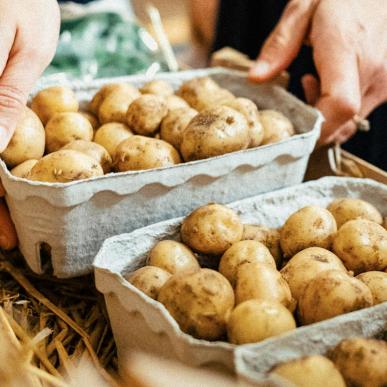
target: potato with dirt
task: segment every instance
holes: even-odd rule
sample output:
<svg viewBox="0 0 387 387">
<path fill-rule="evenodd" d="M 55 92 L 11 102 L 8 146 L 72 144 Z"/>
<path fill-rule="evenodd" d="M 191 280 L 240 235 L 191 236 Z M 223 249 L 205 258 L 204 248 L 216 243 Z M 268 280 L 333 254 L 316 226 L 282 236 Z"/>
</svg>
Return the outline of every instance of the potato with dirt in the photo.
<svg viewBox="0 0 387 387">
<path fill-rule="evenodd" d="M 28 177 L 30 172 L 33 167 L 38 161 L 39 160 L 32 159 L 30 160 L 28 160 L 20 164 L 13 168 L 10 172 L 13 176 L 22 178 L 26 178 Z"/>
<path fill-rule="evenodd" d="M 174 94 L 174 90 L 172 86 L 167 82 L 163 80 L 154 80 L 147 82 L 140 88 L 140 92 L 143 94 L 150 94 L 159 95 L 165 97 L 169 96 Z"/>
<path fill-rule="evenodd" d="M 261 124 L 262 124 L 264 132 L 263 140 L 262 141 L 262 145 L 272 144 L 289 138 L 295 134 L 295 130 L 292 123 L 285 115 L 278 111 L 274 110 L 262 110 L 259 114 Z"/>
<path fill-rule="evenodd" d="M 387 273 L 379 271 L 371 271 L 360 274 L 356 278 L 358 279 L 367 285 L 367 286 L 371 291 L 373 298 L 374 305 L 382 303 L 387 301 Z"/>
</svg>

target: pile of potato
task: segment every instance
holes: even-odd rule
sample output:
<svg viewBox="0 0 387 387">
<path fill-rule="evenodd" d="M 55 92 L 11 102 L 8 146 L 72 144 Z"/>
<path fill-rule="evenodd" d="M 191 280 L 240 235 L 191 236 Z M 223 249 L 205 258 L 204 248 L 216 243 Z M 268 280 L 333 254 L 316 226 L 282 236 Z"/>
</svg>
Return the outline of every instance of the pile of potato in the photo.
<svg viewBox="0 0 387 387">
<path fill-rule="evenodd" d="M 109 84 L 102 87 L 91 100 L 86 111 L 81 111 L 77 98 L 71 89 L 61 86 L 45 88 L 33 97 L 30 108 L 26 108 L 8 148 L 0 155 L 15 176 L 37 181 L 64 183 L 99 176 L 113 171 L 119 172 L 166 167 L 180 163 L 207 158 L 283 140 L 295 134 L 293 125 L 287 117 L 277 111 L 265 110 L 260 112 L 251 100 L 236 97 L 208 77 L 191 79 L 182 84 L 175 94 L 171 85 L 161 80 L 150 81 L 139 89 L 128 83 Z"/>
<path fill-rule="evenodd" d="M 243 224 L 236 212 L 222 205 L 211 204 L 198 208 L 185 218 L 180 229 L 181 242 L 174 240 L 163 240 L 157 243 L 150 252 L 146 266 L 125 276 L 129 282 L 152 298 L 162 303 L 183 331 L 199 339 L 214 340 L 227 340 L 235 344 L 253 343 L 295 329 L 297 325 L 307 325 L 387 301 L 387 230 L 382 226 L 383 218 L 377 209 L 369 203 L 359 199 L 346 198 L 334 200 L 327 209 L 316 206 L 308 206 L 300 209 L 291 215 L 280 229 L 270 229 L 261 225 Z"/>
</svg>

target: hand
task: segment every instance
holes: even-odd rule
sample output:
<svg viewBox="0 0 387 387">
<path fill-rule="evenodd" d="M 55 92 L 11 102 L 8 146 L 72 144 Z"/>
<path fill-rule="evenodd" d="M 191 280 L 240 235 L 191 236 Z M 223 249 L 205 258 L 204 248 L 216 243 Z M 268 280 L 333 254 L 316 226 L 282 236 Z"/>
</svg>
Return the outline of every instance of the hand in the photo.
<svg viewBox="0 0 387 387">
<path fill-rule="evenodd" d="M 0 0 L 0 153 L 6 148 L 14 132 L 20 114 L 27 101 L 28 95 L 34 84 L 51 61 L 55 52 L 59 32 L 60 20 L 59 8 L 56 0 Z"/>
<path fill-rule="evenodd" d="M 250 71 L 250 79 L 260 82 L 269 80 L 287 68 L 296 57 L 302 45 L 306 40 L 313 48 L 313 56 L 319 77 L 319 81 L 311 75 L 306 75 L 302 81 L 308 102 L 314 104 L 323 114 L 326 120 L 321 133 L 320 144 L 336 142 L 341 143 L 346 141 L 357 131 L 352 119 L 356 114 L 364 118 L 378 106 L 387 100 L 387 6 L 385 0 L 290 0 L 278 24 L 267 40 L 255 64 Z"/>
</svg>

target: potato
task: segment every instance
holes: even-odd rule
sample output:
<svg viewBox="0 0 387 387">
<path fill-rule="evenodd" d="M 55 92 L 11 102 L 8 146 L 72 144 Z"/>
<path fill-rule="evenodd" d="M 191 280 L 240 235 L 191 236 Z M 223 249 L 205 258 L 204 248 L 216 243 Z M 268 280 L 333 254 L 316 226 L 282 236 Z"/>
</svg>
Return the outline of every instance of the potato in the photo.
<svg viewBox="0 0 387 387">
<path fill-rule="evenodd" d="M 76 140 L 80 140 L 91 141 L 93 138 L 93 129 L 89 121 L 79 113 L 69 112 L 57 113 L 50 119 L 45 128 L 46 138 L 46 149 L 47 153 L 55 152 L 67 144 Z"/>
<path fill-rule="evenodd" d="M 165 99 L 159 95 L 146 94 L 138 98 L 131 103 L 127 111 L 126 120 L 128 127 L 134 132 L 141 135 L 153 135 L 160 127 L 162 121 L 166 116 L 168 112 L 168 108 Z"/>
<path fill-rule="evenodd" d="M 227 326 L 228 339 L 231 343 L 238 344 L 243 344 L 259 342 L 267 338 L 279 335 L 296 328 L 296 323 L 293 316 L 288 309 L 278 302 L 265 300 L 248 300 L 238 305 L 231 313 Z"/>
<path fill-rule="evenodd" d="M 298 300 L 305 290 L 310 281 L 324 271 L 333 270 L 340 270 L 345 273 L 347 272 L 345 267 L 339 258 L 331 252 L 325 249 L 317 247 L 310 247 L 299 252 L 291 258 L 287 264 L 280 271 L 283 277 L 289 285 L 293 297 Z"/>
<path fill-rule="evenodd" d="M 60 150 L 47 155 L 38 161 L 31 171 L 28 177 L 30 180 L 57 183 L 65 183 L 77 180 L 81 180 L 103 175 L 103 170 L 97 161 L 86 155 L 77 151 L 71 150 Z"/>
<path fill-rule="evenodd" d="M 232 210 L 222 205 L 216 204 L 208 204 L 197 209 L 184 219 L 180 231 L 182 241 L 196 252 L 212 255 L 218 255 L 222 254 L 233 244 L 241 240 L 243 230 L 243 226 L 237 214 Z"/>
<path fill-rule="evenodd" d="M 162 96 L 166 97 L 174 94 L 174 90 L 172 86 L 167 82 L 162 80 L 153 80 L 146 83 L 140 88 L 140 92 L 143 94 L 153 94 Z"/>
<path fill-rule="evenodd" d="M 133 135 L 132 131 L 124 124 L 115 122 L 111 122 L 103 125 L 95 132 L 94 141 L 105 148 L 113 159 L 115 155 L 116 148 L 121 142 Z"/>
<path fill-rule="evenodd" d="M 27 178 L 30 172 L 33 167 L 38 161 L 39 160 L 32 159 L 30 160 L 24 161 L 24 162 L 15 167 L 10 171 L 12 175 L 22 178 Z"/>
<path fill-rule="evenodd" d="M 190 108 L 190 107 L 186 101 L 180 97 L 179 97 L 175 95 L 170 95 L 166 97 L 166 101 L 167 105 L 169 111 L 176 109 L 185 108 Z"/>
<path fill-rule="evenodd" d="M 230 313 L 234 305 L 234 294 L 231 286 L 227 280 L 219 273 L 213 270 L 207 269 L 202 269 L 189 273 L 174 274 L 171 278 L 160 290 L 158 299 L 166 308 L 179 325 L 182 331 L 200 339 L 213 340 L 219 339 L 226 333 L 226 324 Z"/>
<path fill-rule="evenodd" d="M 340 315 L 368 307 L 373 305 L 373 300 L 371 292 L 365 284 L 357 279 L 349 276 L 345 272 L 336 270 L 329 270 L 321 273 L 312 279 L 299 298 L 299 306 L 300 318 L 303 325 L 314 323 Z"/>
<path fill-rule="evenodd" d="M 387 273 L 378 271 L 368 271 L 370 272 L 363 273 L 355 277 L 360 280 L 367 285 L 368 288 L 370 289 L 373 296 L 373 301 L 374 305 L 385 302 L 387 301 Z"/>
<path fill-rule="evenodd" d="M 340 228 L 335 237 L 333 243 L 333 250 L 338 257 L 343 261 L 348 270 L 351 270 L 358 274 L 362 272 L 376 270 L 384 270 L 387 266 L 387 231 L 380 225 L 365 219 L 356 219 L 347 222 Z"/>
<path fill-rule="evenodd" d="M 295 307 L 295 303 L 292 297 L 290 289 L 287 283 L 278 271 L 274 267 L 264 263 L 256 262 L 247 262 L 240 265 L 237 270 L 235 282 L 235 289 L 236 305 L 251 299 L 260 299 L 276 301 L 293 311 Z"/>
<path fill-rule="evenodd" d="M 250 140 L 249 129 L 245 117 L 233 109 L 223 106 L 207 110 L 195 116 L 191 121 L 183 133 L 180 150 L 184 160 L 189 161 L 208 158 L 248 148 Z"/>
<path fill-rule="evenodd" d="M 167 116 L 163 120 L 161 124 L 160 133 L 160 138 L 172 145 L 177 149 L 179 149 L 182 141 L 182 136 L 184 131 L 192 119 L 197 115 L 197 111 L 193 109 L 189 108 L 182 108 L 180 109 L 176 109 L 168 112 Z"/>
<path fill-rule="evenodd" d="M 275 261 L 270 252 L 262 243 L 251 240 L 244 241 L 235 242 L 231 247 L 226 250 L 221 259 L 219 265 L 219 272 L 228 279 L 233 287 L 235 286 L 237 271 L 241 265 L 247 262 L 255 262 L 267 264 L 273 268 L 276 267 Z"/>
<path fill-rule="evenodd" d="M 79 104 L 74 92 L 70 88 L 63 86 L 55 86 L 53 87 L 49 87 L 38 92 L 33 98 L 31 104 L 31 108 L 38 116 L 43 124 L 44 126 L 56 113 L 69 112 L 77 112 L 79 108 Z"/>
<path fill-rule="evenodd" d="M 383 219 L 383 226 L 387 231 L 387 217 L 386 215 Z"/>
<path fill-rule="evenodd" d="M 387 379 L 387 343 L 381 340 L 358 338 L 352 338 L 341 341 L 334 349 L 329 352 L 329 356 L 343 376 L 348 386 L 377 387 L 385 387 Z"/>
<path fill-rule="evenodd" d="M 45 143 L 45 133 L 43 125 L 36 114 L 26 106 L 17 125 L 14 133 L 7 147 L 0 156 L 8 166 L 12 167 L 31 159 L 38 159 L 42 157 L 44 153 Z"/>
<path fill-rule="evenodd" d="M 145 266 L 125 276 L 124 277 L 134 286 L 153 299 L 157 300 L 160 290 L 164 284 L 168 281 L 171 276 L 170 273 L 158 267 L 152 266 Z"/>
<path fill-rule="evenodd" d="M 81 115 L 89 121 L 92 126 L 94 131 L 98 129 L 100 126 L 100 124 L 97 117 L 93 114 L 88 112 L 80 112 Z"/>
<path fill-rule="evenodd" d="M 114 164 L 117 171 L 121 172 L 133 170 L 143 170 L 171 166 L 182 162 L 178 153 L 169 143 L 162 140 L 135 135 L 121 142 L 116 149 L 114 161 Z"/>
<path fill-rule="evenodd" d="M 195 255 L 193 253 L 188 247 L 183 244 L 173 240 L 162 240 L 155 245 L 150 252 L 148 259 L 148 265 L 160 267 L 172 274 L 189 271 L 194 271 L 200 269 L 200 267 Z"/>
<path fill-rule="evenodd" d="M 330 249 L 334 235 L 337 230 L 336 221 L 330 212 L 323 208 L 316 206 L 307 206 L 292 214 L 286 221 L 280 232 L 280 243 L 285 257 L 290 257 L 296 254 L 296 253 L 309 247 L 321 247 L 326 249 Z"/>
<path fill-rule="evenodd" d="M 279 230 L 275 229 L 268 228 L 264 226 L 260 225 L 255 225 L 245 224 L 243 232 L 242 240 L 254 240 L 260 242 L 266 246 L 275 260 L 277 267 L 280 267 L 282 260 L 282 252 L 280 244 L 280 234 Z"/>
<path fill-rule="evenodd" d="M 262 145 L 270 144 L 278 142 L 286 139 L 290 137 L 295 134 L 295 131 L 293 125 L 289 119 L 285 115 L 278 111 L 272 110 L 263 110 L 259 112 L 260 121 L 264 129 L 264 136 L 262 141 Z"/>
<path fill-rule="evenodd" d="M 105 174 L 110 172 L 112 165 L 112 158 L 104 147 L 94 142 L 82 140 L 75 140 L 70 143 L 66 144 L 62 149 L 71 149 L 85 154 L 91 157 L 97 161 L 101 166 Z"/>
<path fill-rule="evenodd" d="M 334 363 L 325 357 L 320 355 L 312 355 L 282 363 L 274 367 L 270 373 L 270 375 L 277 375 L 286 380 L 292 383 L 292 385 L 299 387 L 346 387 L 343 377 L 335 366 Z"/>
<path fill-rule="evenodd" d="M 383 220 L 382 216 L 376 208 L 371 204 L 363 200 L 351 198 L 341 198 L 333 201 L 327 208 L 332 214 L 335 218 L 338 228 L 348 221 L 358 218 L 367 219 L 376 223 L 382 224 Z"/>
</svg>

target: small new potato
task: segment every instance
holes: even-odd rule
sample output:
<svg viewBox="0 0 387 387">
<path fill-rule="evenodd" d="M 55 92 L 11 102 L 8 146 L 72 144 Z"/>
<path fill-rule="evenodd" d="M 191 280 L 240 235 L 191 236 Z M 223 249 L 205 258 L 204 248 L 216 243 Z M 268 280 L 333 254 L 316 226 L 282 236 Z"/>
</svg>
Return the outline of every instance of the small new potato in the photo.
<svg viewBox="0 0 387 387">
<path fill-rule="evenodd" d="M 193 253 L 188 247 L 181 243 L 173 240 L 164 240 L 157 243 L 150 252 L 148 259 L 148 265 L 159 267 L 173 274 L 190 271 L 195 271 L 201 269 L 195 255 Z"/>
<path fill-rule="evenodd" d="M 38 116 L 43 124 L 46 125 L 47 123 L 55 114 L 65 112 L 77 112 L 79 108 L 79 104 L 74 92 L 70 88 L 63 86 L 53 86 L 42 90 L 33 97 L 31 104 L 31 108 Z"/>
<path fill-rule="evenodd" d="M 43 125 L 36 114 L 32 110 L 27 107 L 25 107 L 21 117 L 17 125 L 14 133 L 7 147 L 1 155 L 1 157 L 9 167 L 16 166 L 30 159 L 38 159 L 43 156 L 45 147 L 45 133 Z"/>
<path fill-rule="evenodd" d="M 28 177 L 30 172 L 33 167 L 38 161 L 39 160 L 30 159 L 32 160 L 28 160 L 20 164 L 13 168 L 10 172 L 11 174 L 17 177 L 23 178 L 27 178 Z"/>
<path fill-rule="evenodd" d="M 334 349 L 330 351 L 329 356 L 343 376 L 348 386 L 377 387 L 385 387 L 387 379 L 387 343 L 381 340 L 358 338 L 352 338 L 341 341 Z"/>
<path fill-rule="evenodd" d="M 49 154 L 40 159 L 32 169 L 28 177 L 30 180 L 37 181 L 57 183 L 65 183 L 77 180 L 86 179 L 103 175 L 103 170 L 97 161 L 86 155 L 77 151 L 71 150 L 60 150 Z"/>
<path fill-rule="evenodd" d="M 370 272 L 363 273 L 355 277 L 360 280 L 367 285 L 367 286 L 371 291 L 373 298 L 374 305 L 382 303 L 387 301 L 387 273 L 378 271 L 368 271 Z"/>
<path fill-rule="evenodd" d="M 183 133 L 180 150 L 184 160 L 187 161 L 197 160 L 217 156 L 236 151 L 246 149 L 250 141 L 250 137 L 248 125 L 244 116 L 235 110 L 225 106 L 219 106 L 219 107 L 207 110 L 195 116 L 191 121 Z"/>
<path fill-rule="evenodd" d="M 322 273 L 311 280 L 299 298 L 299 308 L 300 318 L 303 325 L 311 324 L 331 318 L 342 314 L 352 312 L 364 308 L 369 307 L 373 305 L 373 299 L 372 294 L 368 287 L 358 279 L 351 277 L 343 271 L 331 270 Z"/>
<path fill-rule="evenodd" d="M 346 387 L 345 381 L 333 362 L 321 355 L 312 355 L 289 361 L 275 366 L 270 373 L 270 375 L 277 375 L 286 380 L 292 383 L 292 385 L 299 387 Z"/>
<path fill-rule="evenodd" d="M 327 208 L 332 214 L 335 218 L 338 229 L 345 223 L 350 220 L 358 218 L 366 219 L 382 225 L 383 219 L 379 211 L 371 204 L 365 201 L 360 199 L 348 198 L 341 198 L 333 201 Z"/>
<path fill-rule="evenodd" d="M 216 255 L 222 254 L 235 243 L 240 241 L 243 233 L 243 226 L 237 214 L 232 210 L 223 205 L 215 204 L 208 204 L 197 209 L 184 219 L 180 231 L 182 241 L 195 251 L 203 254 Z"/>
<path fill-rule="evenodd" d="M 333 250 L 338 257 L 343 261 L 348 270 L 352 270 L 356 274 L 368 271 L 378 270 L 383 271 L 387 266 L 387 231 L 381 225 L 365 219 L 356 219 L 347 222 L 340 228 L 333 240 Z"/>
<path fill-rule="evenodd" d="M 88 120 L 92 126 L 94 131 L 96 131 L 100 126 L 100 124 L 97 117 L 93 114 L 88 112 L 80 112 L 80 114 Z"/>
<path fill-rule="evenodd" d="M 167 82 L 162 80 L 153 80 L 146 83 L 140 88 L 140 92 L 143 94 L 152 94 L 159 95 L 165 97 L 169 96 L 174 94 L 174 90 L 172 86 Z"/>
<path fill-rule="evenodd" d="M 136 135 L 130 137 L 119 144 L 119 145 L 116 149 L 114 163 L 116 170 L 120 172 L 135 170 L 142 170 L 165 167 L 179 164 L 181 161 L 179 154 L 170 144 L 162 140 Z"/>
<path fill-rule="evenodd" d="M 76 140 L 92 141 L 94 133 L 91 125 L 89 121 L 79 113 L 69 112 L 57 113 L 50 119 L 45 128 L 46 136 L 46 151 L 49 153 L 57 151 L 67 144 Z"/>
<path fill-rule="evenodd" d="M 280 232 L 280 243 L 285 257 L 291 257 L 300 251 L 310 247 L 321 247 L 329 250 L 332 244 L 333 238 L 337 230 L 336 222 L 332 214 L 326 209 L 316 206 L 307 206 L 292 214 L 286 221 Z"/>
<path fill-rule="evenodd" d="M 160 290 L 169 279 L 172 275 L 170 273 L 158 267 L 152 266 L 145 266 L 141 268 L 126 276 L 125 277 L 131 284 L 153 299 L 157 300 Z"/>
<path fill-rule="evenodd" d="M 226 332 L 226 326 L 229 315 L 234 306 L 234 294 L 231 286 L 227 280 L 219 273 L 213 270 L 207 269 L 201 269 L 196 272 L 176 274 L 160 289 L 158 301 L 162 303 L 177 322 L 183 331 L 199 339 L 212 340 L 220 339 Z"/>
<path fill-rule="evenodd" d="M 267 247 L 259 242 L 251 240 L 235 242 L 223 255 L 219 264 L 219 272 L 228 279 L 233 287 L 235 287 L 237 271 L 241 265 L 247 262 L 255 262 L 267 264 L 273 268 L 277 267 L 275 261 Z"/>
<path fill-rule="evenodd" d="M 75 140 L 66 145 L 61 149 L 71 149 L 85 154 L 91 157 L 97 161 L 101 166 L 105 174 L 110 172 L 112 165 L 112 159 L 111 157 L 105 148 L 97 143 L 89 141 L 81 140 Z"/>
<path fill-rule="evenodd" d="M 122 123 L 115 122 L 111 122 L 103 125 L 95 132 L 94 142 L 104 147 L 108 152 L 113 159 L 115 155 L 116 148 L 121 142 L 133 135 L 133 133 L 128 126 Z"/>
<path fill-rule="evenodd" d="M 170 95 L 166 97 L 166 101 L 167 105 L 169 111 L 176 109 L 185 108 L 190 108 L 190 107 L 186 101 L 180 97 L 179 97 L 175 95 Z"/>
<path fill-rule="evenodd" d="M 276 336 L 296 328 L 296 323 L 292 314 L 288 309 L 278 302 L 265 300 L 257 300 L 253 299 L 244 302 L 235 307 L 230 316 L 227 327 L 228 338 L 231 343 L 236 344 L 241 344 L 256 343 L 268 338 Z"/>
<path fill-rule="evenodd" d="M 270 144 L 278 142 L 286 139 L 290 137 L 295 134 L 294 127 L 292 123 L 285 115 L 280 112 L 273 110 L 263 110 L 259 112 L 260 121 L 264 130 L 264 136 L 262 141 L 262 145 Z"/>
</svg>

